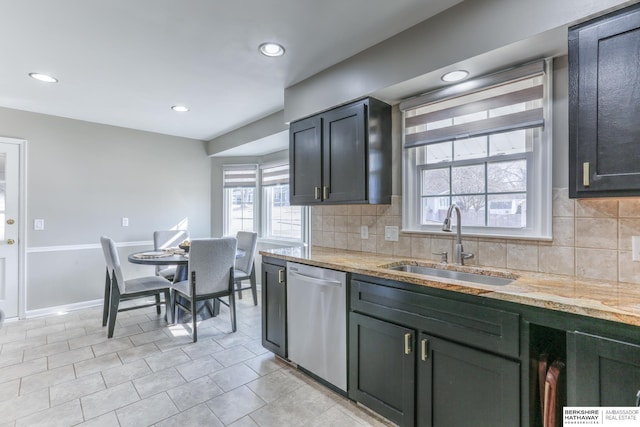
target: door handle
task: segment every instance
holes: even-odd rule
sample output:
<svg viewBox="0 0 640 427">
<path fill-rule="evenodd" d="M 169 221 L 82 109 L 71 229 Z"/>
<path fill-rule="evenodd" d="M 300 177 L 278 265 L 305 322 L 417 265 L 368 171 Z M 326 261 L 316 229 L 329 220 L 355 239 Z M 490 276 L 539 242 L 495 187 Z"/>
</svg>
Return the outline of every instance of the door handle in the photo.
<svg viewBox="0 0 640 427">
<path fill-rule="evenodd" d="M 13 239 L 8 239 L 7 242 L 8 245 L 12 245 L 15 244 L 15 240 Z"/>
<path fill-rule="evenodd" d="M 15 222 L 15 220 L 13 219 L 8 219 L 7 222 L 8 225 L 13 225 Z"/>
<path fill-rule="evenodd" d="M 426 361 L 428 358 L 428 339 L 422 339 L 421 342 L 421 359 L 422 361 Z"/>
<path fill-rule="evenodd" d="M 412 334 L 410 333 L 406 333 L 404 336 L 404 351 L 406 355 L 412 354 L 411 353 L 411 340 Z"/>
<path fill-rule="evenodd" d="M 585 187 L 589 187 L 590 185 L 590 166 L 589 162 L 584 162 L 583 165 L 583 186 Z"/>
</svg>

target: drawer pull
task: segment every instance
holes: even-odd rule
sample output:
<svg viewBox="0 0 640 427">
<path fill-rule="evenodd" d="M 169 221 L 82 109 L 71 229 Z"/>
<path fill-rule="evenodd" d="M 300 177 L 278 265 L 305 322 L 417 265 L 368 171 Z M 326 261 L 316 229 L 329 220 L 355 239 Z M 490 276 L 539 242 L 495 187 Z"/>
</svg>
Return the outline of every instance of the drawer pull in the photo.
<svg viewBox="0 0 640 427">
<path fill-rule="evenodd" d="M 278 272 L 278 283 L 283 284 L 281 283 L 285 283 L 285 274 L 284 276 L 285 271 L 284 269 L 280 269 Z"/>
<path fill-rule="evenodd" d="M 421 359 L 422 361 L 426 361 L 428 358 L 428 339 L 422 339 L 421 342 Z"/>
<path fill-rule="evenodd" d="M 321 187 L 314 187 L 314 197 L 316 200 L 320 200 L 321 199 L 320 188 Z"/>
<path fill-rule="evenodd" d="M 404 337 L 404 351 L 406 355 L 412 354 L 411 353 L 411 340 L 412 334 L 410 333 L 406 333 Z"/>
<path fill-rule="evenodd" d="M 589 162 L 584 162 L 583 165 L 583 186 L 585 187 L 589 187 L 590 185 L 590 166 Z"/>
<path fill-rule="evenodd" d="M 329 188 L 327 186 L 323 186 L 323 200 L 327 200 L 329 197 Z"/>
</svg>

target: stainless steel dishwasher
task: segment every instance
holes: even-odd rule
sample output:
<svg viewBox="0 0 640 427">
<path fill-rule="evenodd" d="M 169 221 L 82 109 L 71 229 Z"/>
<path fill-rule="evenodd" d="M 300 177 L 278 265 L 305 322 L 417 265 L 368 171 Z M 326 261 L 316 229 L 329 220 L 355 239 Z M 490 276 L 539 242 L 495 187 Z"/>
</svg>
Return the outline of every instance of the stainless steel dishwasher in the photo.
<svg viewBox="0 0 640 427">
<path fill-rule="evenodd" d="M 295 263 L 287 262 L 287 331 L 289 359 L 305 370 L 326 381 L 341 390 L 347 392 L 346 311 L 346 273 Z"/>
</svg>

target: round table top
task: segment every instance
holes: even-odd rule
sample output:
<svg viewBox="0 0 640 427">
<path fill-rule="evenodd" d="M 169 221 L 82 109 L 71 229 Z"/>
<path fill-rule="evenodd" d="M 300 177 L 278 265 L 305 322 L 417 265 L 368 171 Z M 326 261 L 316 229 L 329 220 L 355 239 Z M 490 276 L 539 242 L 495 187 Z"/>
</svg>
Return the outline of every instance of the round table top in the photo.
<svg viewBox="0 0 640 427">
<path fill-rule="evenodd" d="M 141 258 L 140 255 L 151 254 L 157 253 L 157 251 L 143 251 L 132 253 L 128 256 L 128 261 L 135 264 L 154 265 L 184 265 L 188 264 L 188 257 L 186 257 L 182 254 L 167 254 L 166 256 L 152 257 L 145 257 Z"/>
</svg>

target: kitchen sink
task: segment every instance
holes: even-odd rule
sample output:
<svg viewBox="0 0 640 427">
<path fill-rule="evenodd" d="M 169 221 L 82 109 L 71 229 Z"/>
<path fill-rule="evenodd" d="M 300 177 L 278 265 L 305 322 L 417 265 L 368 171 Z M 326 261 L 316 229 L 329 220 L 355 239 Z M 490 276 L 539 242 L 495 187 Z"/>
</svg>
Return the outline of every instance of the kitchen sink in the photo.
<svg viewBox="0 0 640 427">
<path fill-rule="evenodd" d="M 486 285 L 501 286 L 507 285 L 513 282 L 516 278 L 490 276 L 482 274 L 465 272 L 408 264 L 402 264 L 386 267 L 386 268 L 397 271 L 407 272 L 426 276 L 446 278 L 456 280 Z"/>
</svg>

